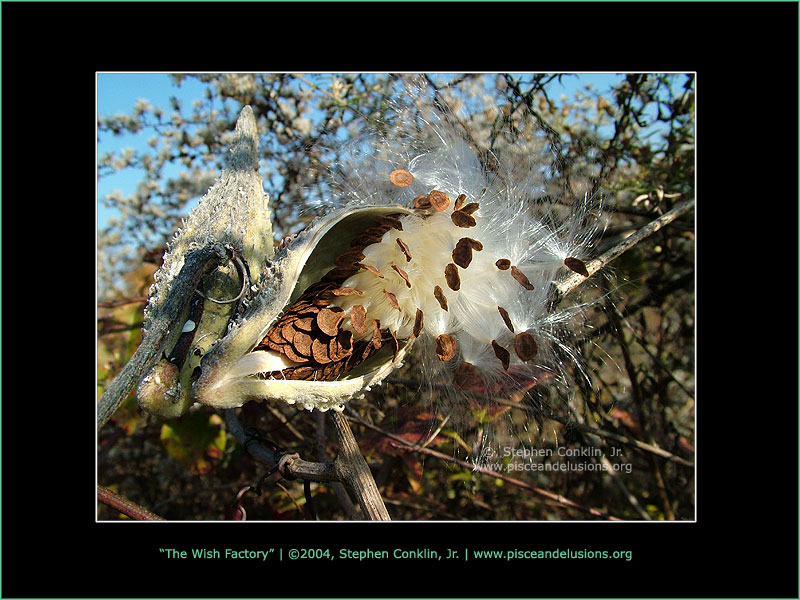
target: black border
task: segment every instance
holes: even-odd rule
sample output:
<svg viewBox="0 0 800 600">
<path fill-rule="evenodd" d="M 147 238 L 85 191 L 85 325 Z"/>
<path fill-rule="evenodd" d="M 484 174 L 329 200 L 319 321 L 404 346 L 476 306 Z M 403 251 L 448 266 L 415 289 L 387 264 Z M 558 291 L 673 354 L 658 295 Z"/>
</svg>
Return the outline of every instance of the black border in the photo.
<svg viewBox="0 0 800 600">
<path fill-rule="evenodd" d="M 797 354 L 758 336 L 780 331 L 784 347 L 797 330 L 796 262 L 797 186 L 797 5 L 793 3 L 385 3 L 277 3 L 139 3 L 2 3 L 2 68 L 4 335 L 2 597 L 797 597 L 797 387 Z M 94 90 L 95 70 L 241 70 L 468 71 L 595 70 L 698 71 L 698 423 L 698 523 L 589 523 L 427 523 L 99 524 L 94 522 L 94 407 L 85 403 L 82 383 L 93 370 Z M 415 562 L 211 562 L 167 560 L 158 548 L 332 547 L 338 539 L 348 547 L 506 548 L 521 545 L 542 549 L 631 549 L 634 561 Z M 22 303 L 13 282 L 42 273 L 20 267 L 21 254 L 51 266 L 43 290 Z M 745 283 L 766 273 L 772 260 L 784 285 L 779 297 Z M 45 214 L 30 214 L 39 204 L 25 192 L 43 177 L 53 195 L 42 201 Z M 769 239 L 769 254 L 748 242 L 753 227 Z M 32 241 L 15 235 L 32 218 L 40 237 Z M 56 382 L 44 390 L 14 388 L 20 375 L 31 383 Z M 57 338 L 47 326 L 32 334 L 31 317 L 38 323 L 59 322 Z M 779 323 L 763 323 L 763 310 L 780 310 Z M 747 255 L 754 265 L 731 265 L 731 258 Z M 57 367 L 44 360 L 47 353 L 57 353 Z M 758 209 L 758 224 L 742 216 Z M 240 26 L 236 14 L 249 15 Z"/>
</svg>

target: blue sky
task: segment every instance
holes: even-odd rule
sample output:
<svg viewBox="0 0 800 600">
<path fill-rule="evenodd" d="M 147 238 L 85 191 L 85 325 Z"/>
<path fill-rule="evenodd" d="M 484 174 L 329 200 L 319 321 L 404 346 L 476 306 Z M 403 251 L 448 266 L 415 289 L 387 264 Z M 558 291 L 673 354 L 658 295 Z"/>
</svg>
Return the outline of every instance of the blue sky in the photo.
<svg viewBox="0 0 800 600">
<path fill-rule="evenodd" d="M 149 100 L 152 105 L 162 108 L 169 114 L 170 103 L 169 98 L 174 96 L 181 100 L 184 106 L 195 99 L 201 98 L 205 86 L 194 80 L 184 80 L 180 88 L 174 85 L 168 73 L 97 73 L 96 93 L 97 114 L 107 116 L 123 113 L 130 114 L 134 107 L 136 100 L 141 98 Z M 102 197 L 116 189 L 121 190 L 126 196 L 134 191 L 142 175 L 141 171 L 125 169 L 117 173 L 103 177 L 97 184 L 98 214 L 98 227 L 102 227 L 112 213 L 99 201 Z M 138 150 L 146 148 L 146 139 L 153 136 L 153 131 L 145 131 L 138 135 L 126 134 L 118 136 L 103 134 L 98 144 L 98 156 L 106 152 L 129 147 Z"/>
<path fill-rule="evenodd" d="M 164 109 L 167 115 L 171 112 L 169 99 L 172 95 L 179 99 L 184 107 L 188 107 L 193 100 L 202 98 L 206 85 L 190 78 L 183 81 L 181 87 L 175 86 L 168 73 L 97 73 L 97 114 L 107 116 L 119 113 L 131 113 L 137 99 L 146 99 L 154 106 Z M 98 227 L 103 227 L 112 212 L 99 200 L 114 190 L 119 190 L 125 195 L 132 193 L 139 182 L 142 173 L 132 169 L 125 169 L 119 173 L 103 177 L 97 184 Z M 581 74 L 580 78 L 574 77 L 562 77 L 562 86 L 554 81 L 553 95 L 557 97 L 563 93 L 570 98 L 587 83 L 591 82 L 597 90 L 607 96 L 611 85 L 622 78 L 618 74 Z M 152 131 L 145 131 L 141 134 L 116 136 L 103 134 L 98 145 L 98 156 L 108 151 L 125 148 L 144 149 L 148 138 L 154 135 Z"/>
</svg>

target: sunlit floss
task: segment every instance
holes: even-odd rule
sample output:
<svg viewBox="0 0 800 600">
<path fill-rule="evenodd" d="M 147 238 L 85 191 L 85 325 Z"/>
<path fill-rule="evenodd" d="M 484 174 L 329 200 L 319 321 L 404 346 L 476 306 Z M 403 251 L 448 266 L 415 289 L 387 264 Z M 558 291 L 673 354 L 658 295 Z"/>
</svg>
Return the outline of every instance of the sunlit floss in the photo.
<svg viewBox="0 0 800 600">
<path fill-rule="evenodd" d="M 408 114 L 390 134 L 369 136 L 354 143 L 331 176 L 330 196 L 322 214 L 302 234 L 284 244 L 272 265 L 277 284 L 264 293 L 204 361 L 202 374 L 193 391 L 201 402 L 228 409 L 250 400 L 284 401 L 308 409 L 335 410 L 380 382 L 402 364 L 412 350 L 419 353 L 426 388 L 455 403 L 509 388 L 521 388 L 549 377 L 562 378 L 566 359 L 580 360 L 563 335 L 565 325 L 583 310 L 580 305 L 551 312 L 552 283 L 565 273 L 582 273 L 598 226 L 595 202 L 588 194 L 577 198 L 546 198 L 541 169 L 535 161 L 480 152 L 434 109 L 414 114 L 415 129 Z"/>
</svg>

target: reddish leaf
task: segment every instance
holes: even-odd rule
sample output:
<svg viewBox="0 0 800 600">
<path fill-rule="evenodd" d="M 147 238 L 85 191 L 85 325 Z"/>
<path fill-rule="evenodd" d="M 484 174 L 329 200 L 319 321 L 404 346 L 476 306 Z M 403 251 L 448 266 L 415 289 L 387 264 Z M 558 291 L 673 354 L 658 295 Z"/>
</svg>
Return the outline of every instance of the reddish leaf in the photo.
<svg viewBox="0 0 800 600">
<path fill-rule="evenodd" d="M 615 406 L 615 407 L 611 409 L 609 416 L 618 421 L 628 429 L 630 430 L 635 437 L 643 437 L 643 432 L 640 425 L 634 416 L 627 411 Z"/>
</svg>

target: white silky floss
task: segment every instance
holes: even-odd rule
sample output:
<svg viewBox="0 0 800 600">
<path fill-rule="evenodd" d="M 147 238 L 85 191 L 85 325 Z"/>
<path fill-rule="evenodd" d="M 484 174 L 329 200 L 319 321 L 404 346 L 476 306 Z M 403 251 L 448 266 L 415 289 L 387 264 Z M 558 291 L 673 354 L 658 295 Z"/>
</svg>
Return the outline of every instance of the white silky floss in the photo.
<svg viewBox="0 0 800 600">
<path fill-rule="evenodd" d="M 217 372 L 207 368 L 198 389 L 201 403 L 231 407 L 252 400 L 282 401 L 309 409 L 341 409 L 343 404 L 381 381 L 402 362 L 413 341 L 421 349 L 427 386 L 445 384 L 457 395 L 490 395 L 492 390 L 516 387 L 540 379 L 543 372 L 561 375 L 563 356 L 577 357 L 560 335 L 564 323 L 576 315 L 575 309 L 548 314 L 549 288 L 559 275 L 583 262 L 596 229 L 590 222 L 589 198 L 561 199 L 558 206 L 569 214 L 558 219 L 554 206 L 539 200 L 545 192 L 535 165 L 513 167 L 504 163 L 502 156 L 493 156 L 493 169 L 484 169 L 475 151 L 436 118 L 429 123 L 434 142 L 422 144 L 414 136 L 394 130 L 395 139 L 372 137 L 352 145 L 350 157 L 339 164 L 339 177 L 333 176 L 330 210 L 279 252 L 274 263 L 287 288 L 258 303 L 242 322 L 248 324 L 245 343 L 235 341 L 240 332 L 233 328 L 221 346 L 260 348 L 238 359 L 215 358 Z M 288 360 L 277 347 L 265 349 L 268 334 L 287 308 L 290 295 L 295 303 L 301 286 L 310 285 L 306 272 L 327 272 L 311 261 L 327 260 L 331 269 L 337 256 L 321 256 L 313 250 L 332 231 L 349 216 L 376 210 L 396 223 L 363 246 L 356 272 L 337 283 L 358 292 L 334 297 L 326 307 L 345 315 L 338 327 L 352 344 L 374 340 L 375 330 L 352 321 L 355 306 L 394 343 L 395 354 L 375 353 L 353 369 L 339 369 L 328 381 L 320 368 L 303 380 L 290 378 L 291 369 L 325 366 Z M 348 231 L 341 250 L 365 231 Z"/>
<path fill-rule="evenodd" d="M 559 371 L 551 347 L 563 344 L 555 326 L 575 313 L 547 314 L 548 290 L 558 274 L 567 271 L 564 259 L 585 257 L 594 229 L 581 225 L 589 211 L 588 200 L 582 198 L 571 207 L 569 217 L 557 225 L 551 210 L 533 198 L 542 191 L 533 172 L 486 173 L 469 145 L 438 130 L 439 145 L 403 161 L 372 159 L 366 154 L 345 188 L 349 197 L 375 206 L 382 198 L 388 204 L 413 205 L 415 198 L 437 189 L 451 198 L 447 209 L 423 215 L 409 214 L 398 217 L 403 229 L 391 228 L 378 243 L 365 247 L 362 263 L 374 269 L 363 270 L 346 280 L 343 285 L 363 291 L 363 295 L 337 298 L 333 304 L 348 311 L 358 303 L 366 308 L 367 314 L 405 339 L 411 337 L 417 309 L 423 312 L 423 334 L 436 341 L 444 334 L 455 340 L 455 355 L 449 359 L 427 362 L 436 371 L 458 371 L 463 362 L 474 367 L 461 389 L 470 389 L 470 378 L 494 378 L 540 370 Z M 464 194 L 462 205 L 474 207 L 472 226 L 457 226 L 453 221 L 454 200 Z M 390 169 L 405 169 L 414 179 L 404 188 L 390 184 Z M 470 259 L 455 265 L 454 249 L 465 239 L 470 240 Z M 521 335 L 535 342 L 535 358 L 519 349 Z M 447 265 L 458 276 L 455 287 L 446 276 Z M 399 310 L 387 300 L 386 291 L 396 298 Z M 433 292 L 438 287 L 447 307 Z"/>
</svg>

